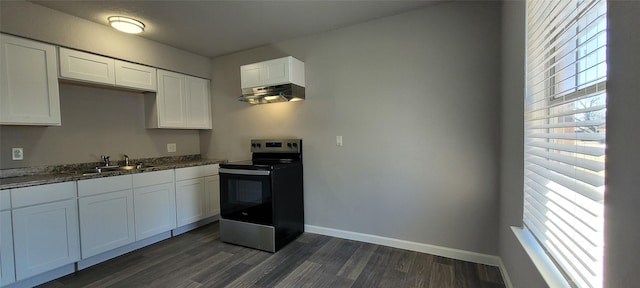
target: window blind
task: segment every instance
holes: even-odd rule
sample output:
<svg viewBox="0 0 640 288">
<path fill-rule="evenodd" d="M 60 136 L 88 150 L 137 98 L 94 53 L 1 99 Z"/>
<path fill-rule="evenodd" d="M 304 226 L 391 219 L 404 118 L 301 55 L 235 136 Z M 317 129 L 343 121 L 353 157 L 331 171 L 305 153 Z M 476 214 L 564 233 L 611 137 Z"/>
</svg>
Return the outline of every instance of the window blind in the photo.
<svg viewBox="0 0 640 288">
<path fill-rule="evenodd" d="M 559 1 L 527 0 L 527 47 L 526 60 L 527 66 L 525 106 L 525 156 L 524 203 L 524 223 L 574 286 L 581 287 L 602 287 L 604 230 L 604 190 L 606 123 L 606 2 L 602 0 L 563 0 Z"/>
</svg>

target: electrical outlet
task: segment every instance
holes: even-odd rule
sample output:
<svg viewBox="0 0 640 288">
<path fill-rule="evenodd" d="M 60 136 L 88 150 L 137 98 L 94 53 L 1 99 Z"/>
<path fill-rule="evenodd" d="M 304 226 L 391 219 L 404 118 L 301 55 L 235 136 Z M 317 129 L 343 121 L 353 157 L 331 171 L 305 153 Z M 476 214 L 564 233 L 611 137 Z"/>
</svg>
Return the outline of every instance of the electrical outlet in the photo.
<svg viewBox="0 0 640 288">
<path fill-rule="evenodd" d="M 341 147 L 342 145 L 343 147 L 343 137 L 341 136 L 336 136 L 336 145 Z"/>
<path fill-rule="evenodd" d="M 12 148 L 12 160 L 23 160 L 24 158 L 23 148 Z"/>
<path fill-rule="evenodd" d="M 177 151 L 176 143 L 168 143 L 167 146 L 167 152 L 173 153 Z"/>
</svg>

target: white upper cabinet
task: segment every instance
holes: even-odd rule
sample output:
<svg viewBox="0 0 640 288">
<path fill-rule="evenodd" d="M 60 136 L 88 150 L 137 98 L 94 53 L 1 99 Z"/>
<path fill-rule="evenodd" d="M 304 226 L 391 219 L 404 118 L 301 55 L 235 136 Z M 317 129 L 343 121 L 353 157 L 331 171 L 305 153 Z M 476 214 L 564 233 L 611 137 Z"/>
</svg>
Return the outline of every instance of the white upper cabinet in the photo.
<svg viewBox="0 0 640 288">
<path fill-rule="evenodd" d="M 145 91 L 156 91 L 157 87 L 156 69 L 151 67 L 140 65 L 93 54 L 60 47 L 59 49 L 60 65 L 60 78 L 69 80 L 129 88 Z"/>
<path fill-rule="evenodd" d="M 115 60 L 115 82 L 116 86 L 126 87 L 148 91 L 157 91 L 157 81 L 156 68 L 140 65 L 119 60 Z"/>
<path fill-rule="evenodd" d="M 57 71 L 57 58 L 55 46 L 8 35 L 0 34 L 0 124 L 19 125 L 61 125 L 59 94 Z"/>
<path fill-rule="evenodd" d="M 187 126 L 186 115 L 186 100 L 185 75 L 168 71 L 160 70 L 157 72 L 158 82 L 158 90 L 156 94 L 157 116 L 157 128 L 184 128 Z"/>
<path fill-rule="evenodd" d="M 212 123 L 211 124 L 210 101 L 209 80 L 190 76 L 186 76 L 186 89 L 187 127 L 199 129 L 211 129 Z"/>
<path fill-rule="evenodd" d="M 241 66 L 241 89 L 263 86 L 291 83 L 305 87 L 304 68 L 304 63 L 297 59 L 290 56 L 281 58 L 255 63 Z"/>
<path fill-rule="evenodd" d="M 60 67 L 60 78 L 100 84 L 115 85 L 115 66 L 114 59 L 79 51 L 59 47 Z"/>
<path fill-rule="evenodd" d="M 211 129 L 210 97 L 209 86 L 210 81 L 208 80 L 168 71 L 157 70 L 158 81 L 157 79 L 158 86 L 157 93 L 147 95 L 145 103 L 145 109 L 147 120 L 147 128 L 199 129 Z"/>
</svg>

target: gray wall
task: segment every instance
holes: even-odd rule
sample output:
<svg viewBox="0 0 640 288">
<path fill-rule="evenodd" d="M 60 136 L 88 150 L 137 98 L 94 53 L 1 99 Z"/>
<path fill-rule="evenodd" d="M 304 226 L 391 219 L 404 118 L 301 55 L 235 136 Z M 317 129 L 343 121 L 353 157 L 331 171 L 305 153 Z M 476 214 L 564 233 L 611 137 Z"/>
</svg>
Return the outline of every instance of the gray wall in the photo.
<svg viewBox="0 0 640 288">
<path fill-rule="evenodd" d="M 640 160 L 640 130 L 637 119 L 640 114 L 640 98 L 637 93 L 640 89 L 640 58 L 637 51 L 640 46 L 640 35 L 637 30 L 640 25 L 640 1 L 608 1 L 608 76 L 607 143 L 605 211 L 605 287 L 637 287 L 640 262 L 638 243 L 640 243 L 640 226 L 636 224 L 640 217 L 640 192 L 636 181 L 640 172 L 639 164 Z M 524 2 L 505 1 L 503 11 L 503 62 L 501 176 L 500 254 L 515 287 L 545 287 L 544 283 L 508 226 L 521 226 L 522 211 L 523 131 L 522 126 L 524 63 Z"/>
<path fill-rule="evenodd" d="M 320 34 L 237 53 L 213 59 L 212 84 L 213 131 L 201 132 L 201 151 L 211 157 L 238 160 L 249 158 L 248 139 L 264 137 L 299 137 L 304 139 L 306 224 L 364 233 L 497 255 L 499 129 L 500 97 L 500 3 L 452 2 Z M 240 91 L 239 65 L 290 55 L 306 62 L 307 101 L 254 106 L 236 101 Z M 344 147 L 336 147 L 336 135 L 344 136 Z"/>
<path fill-rule="evenodd" d="M 0 31 L 58 45 L 86 51 L 107 56 L 205 78 L 210 78 L 210 59 L 203 56 L 198 55 L 134 35 L 119 32 L 106 25 L 102 25 L 22 0 L 16 1 L 0 1 Z"/>
<path fill-rule="evenodd" d="M 145 129 L 144 98 L 143 94 L 123 91 L 66 84 L 60 84 L 60 93 L 62 126 L 43 127 L 39 126 L 0 126 L 0 169 L 10 168 L 77 163 L 98 162 L 100 155 L 110 155 L 112 160 L 122 160 L 122 154 L 130 155 L 131 159 L 196 154 L 200 154 L 199 132 L 190 130 Z M 23 147 L 25 159 L 21 161 L 11 161 L 11 151 L 12 147 Z M 177 153 L 167 153 L 166 143 L 177 143 Z"/>
<path fill-rule="evenodd" d="M 638 119 L 640 111 L 640 57 L 638 53 L 640 45 L 640 1 L 610 1 L 608 7 L 608 73 L 607 142 L 605 212 L 605 287 L 637 287 L 639 282 L 638 267 L 640 267 L 640 224 L 640 189 L 638 183 L 640 172 L 640 127 Z"/>
</svg>

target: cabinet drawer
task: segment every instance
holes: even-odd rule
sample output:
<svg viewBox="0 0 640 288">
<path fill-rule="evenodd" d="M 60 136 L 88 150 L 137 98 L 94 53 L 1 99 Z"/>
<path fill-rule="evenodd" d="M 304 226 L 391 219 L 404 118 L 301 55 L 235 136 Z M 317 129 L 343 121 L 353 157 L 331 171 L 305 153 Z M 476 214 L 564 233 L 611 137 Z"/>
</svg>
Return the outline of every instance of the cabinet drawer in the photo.
<svg viewBox="0 0 640 288">
<path fill-rule="evenodd" d="M 175 177 L 176 181 L 177 181 L 196 178 L 205 176 L 204 175 L 204 166 L 193 166 L 195 167 L 190 167 L 175 169 L 175 173 L 176 173 Z"/>
<path fill-rule="evenodd" d="M 62 200 L 71 199 L 77 197 L 76 190 L 76 182 L 65 182 L 59 183 L 12 189 L 11 192 L 11 200 L 12 208 L 16 208 L 40 204 Z"/>
<path fill-rule="evenodd" d="M 219 164 L 210 164 L 212 165 L 207 165 L 203 166 L 204 168 L 204 176 L 208 176 L 217 175 L 219 174 L 218 170 L 219 168 Z"/>
<path fill-rule="evenodd" d="M 7 210 L 11 208 L 10 195 L 10 190 L 6 189 L 8 190 L 0 190 L 0 211 Z"/>
<path fill-rule="evenodd" d="M 118 191 L 130 189 L 132 188 L 132 179 L 131 175 L 123 175 L 119 176 L 101 178 L 84 180 L 78 181 L 78 196 L 81 197 L 100 194 L 102 193 Z"/>
<path fill-rule="evenodd" d="M 140 187 L 161 184 L 166 183 L 170 183 L 174 181 L 174 174 L 173 170 L 164 170 L 162 171 L 148 172 L 144 173 L 134 174 L 133 177 L 133 187 Z"/>
</svg>

